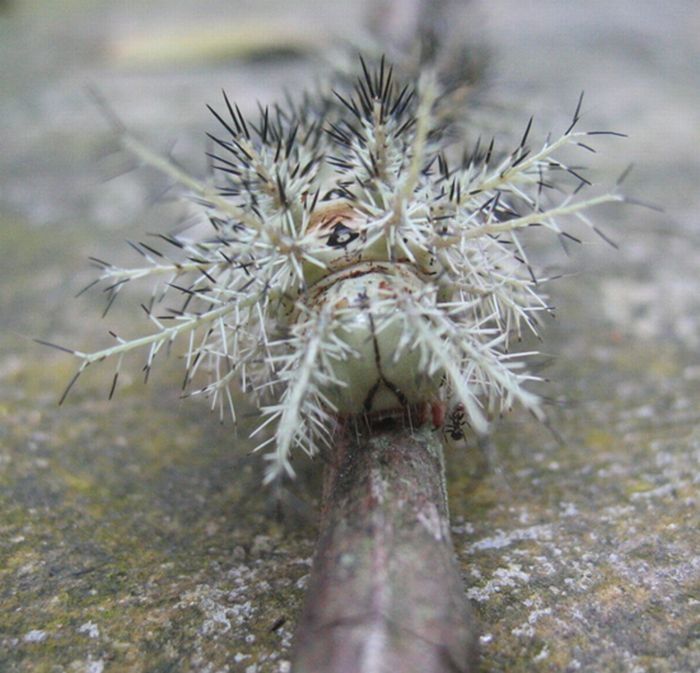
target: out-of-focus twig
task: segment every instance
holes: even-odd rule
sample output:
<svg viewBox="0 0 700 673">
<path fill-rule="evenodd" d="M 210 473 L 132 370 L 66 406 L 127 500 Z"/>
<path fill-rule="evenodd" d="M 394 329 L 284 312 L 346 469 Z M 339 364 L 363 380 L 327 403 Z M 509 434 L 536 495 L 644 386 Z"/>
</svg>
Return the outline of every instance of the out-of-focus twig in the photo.
<svg viewBox="0 0 700 673">
<path fill-rule="evenodd" d="M 439 77 L 446 96 L 437 110 L 437 117 L 454 120 L 464 115 L 463 105 L 466 98 L 483 82 L 489 58 L 489 52 L 482 33 L 475 28 L 479 23 L 478 10 L 472 0 L 377 0 L 369 13 L 367 23 L 374 40 L 378 54 L 386 54 L 408 77 L 417 77 L 426 67 L 435 70 Z"/>
</svg>

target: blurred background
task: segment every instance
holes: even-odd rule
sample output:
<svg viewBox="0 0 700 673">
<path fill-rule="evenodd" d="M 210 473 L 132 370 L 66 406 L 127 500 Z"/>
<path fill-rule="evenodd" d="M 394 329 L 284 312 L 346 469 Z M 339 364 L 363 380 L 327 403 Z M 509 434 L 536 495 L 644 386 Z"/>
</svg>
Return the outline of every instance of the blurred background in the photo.
<svg viewBox="0 0 700 673">
<path fill-rule="evenodd" d="M 586 231 L 568 258 L 558 246 L 531 237 L 541 266 L 566 274 L 550 288 L 558 319 L 547 325 L 541 350 L 555 358 L 545 374 L 551 379 L 552 421 L 562 442 L 520 410 L 498 423 L 487 446 L 449 455 L 450 496 L 455 540 L 468 592 L 481 618 L 484 671 L 692 671 L 700 669 L 698 519 L 700 448 L 700 284 L 698 278 L 700 239 L 700 6 L 695 0 L 535 1 L 508 0 L 319 2 L 180 0 L 135 2 L 4 0 L 0 2 L 0 605 L 0 671 L 100 672 L 105 671 L 283 671 L 315 539 L 314 476 L 290 484 L 280 496 L 259 488 L 261 462 L 245 439 L 195 401 L 180 402 L 180 364 L 169 363 L 144 387 L 136 365 L 108 404 L 111 370 L 90 371 L 60 409 L 56 403 L 76 367 L 71 356 L 35 345 L 34 337 L 89 351 L 109 343 L 108 328 L 132 335 L 144 329 L 136 296 L 121 297 L 105 321 L 100 293 L 72 297 L 95 277 L 88 255 L 126 264 L 137 261 L 124 241 L 174 229 L 183 216 L 182 205 L 162 197 L 168 181 L 118 152 L 111 127 L 89 92 L 97 89 L 128 128 L 200 176 L 206 171 L 204 132 L 216 128 L 204 104 L 218 105 L 223 87 L 247 114 L 262 105 L 319 85 L 333 69 L 348 67 L 358 50 L 410 60 L 419 15 L 440 40 L 469 49 L 475 103 L 465 116 L 465 133 L 516 137 L 534 113 L 534 143 L 566 127 L 581 90 L 585 90 L 582 128 L 622 130 L 629 139 L 600 138 L 590 162 L 594 180 L 608 186 L 633 162 L 625 193 L 663 207 L 664 213 L 633 206 L 598 210 L 593 218 L 620 247 L 617 251 Z"/>
</svg>

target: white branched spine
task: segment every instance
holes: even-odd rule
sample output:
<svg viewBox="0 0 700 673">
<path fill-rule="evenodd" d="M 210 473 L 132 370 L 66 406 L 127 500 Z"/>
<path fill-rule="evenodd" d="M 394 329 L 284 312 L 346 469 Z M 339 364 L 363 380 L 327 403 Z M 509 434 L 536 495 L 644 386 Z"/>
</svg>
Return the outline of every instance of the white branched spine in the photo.
<svg viewBox="0 0 700 673">
<path fill-rule="evenodd" d="M 619 193 L 609 193 L 586 199 L 580 193 L 589 181 L 558 158 L 563 147 L 578 146 L 591 150 L 585 139 L 600 132 L 578 132 L 580 101 L 569 129 L 534 152 L 528 144 L 531 122 L 515 150 L 497 160 L 493 145 L 481 151 L 478 147 L 457 166 L 449 165 L 447 136 L 434 119 L 441 91 L 429 73 L 414 88 L 396 83 L 383 61 L 373 74 L 365 68 L 353 91 L 286 108 L 264 108 L 253 125 L 224 96 L 226 113 L 212 111 L 225 130 L 224 138 L 211 136 L 218 150 L 210 155 L 221 186 L 198 181 L 127 134 L 122 137 L 128 150 L 184 187 L 211 224 L 211 236 L 198 242 L 164 234 L 160 238 L 174 250 L 172 257 L 144 243 L 132 244 L 146 262 L 141 268 L 122 269 L 96 259 L 111 303 L 128 282 L 145 279 L 153 282 L 152 302 L 143 306 L 156 331 L 133 341 L 114 336 L 118 344 L 92 353 L 70 351 L 82 361 L 78 374 L 89 364 L 112 358 L 117 362 L 112 394 L 125 353 L 144 351 L 146 377 L 159 356 L 177 341 L 186 343 L 184 394 L 209 397 L 212 407 L 237 419 L 235 401 L 243 392 L 254 396 L 265 418 L 253 435 L 275 428 L 259 447 L 271 445 L 267 480 L 293 473 L 291 458 L 296 448 L 312 455 L 331 438 L 338 418 L 448 398 L 460 403 L 467 423 L 484 433 L 490 417 L 519 402 L 541 417 L 537 396 L 527 390 L 526 353 L 510 354 L 510 340 L 536 328 L 539 314 L 549 309 L 519 237 L 533 225 L 576 240 L 562 228 L 573 219 L 593 227 L 583 212 L 598 204 L 625 201 Z M 180 308 L 156 309 L 175 295 L 181 298 Z M 209 380 L 198 387 L 193 382 L 205 370 Z"/>
</svg>

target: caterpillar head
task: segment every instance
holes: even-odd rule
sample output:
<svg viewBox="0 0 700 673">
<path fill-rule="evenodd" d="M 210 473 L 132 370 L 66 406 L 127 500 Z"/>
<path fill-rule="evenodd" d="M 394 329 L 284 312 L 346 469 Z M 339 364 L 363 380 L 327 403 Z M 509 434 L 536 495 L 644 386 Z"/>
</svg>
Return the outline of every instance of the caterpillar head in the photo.
<svg viewBox="0 0 700 673">
<path fill-rule="evenodd" d="M 207 396 L 213 406 L 236 417 L 235 399 L 241 392 L 255 397 L 265 419 L 254 434 L 269 426 L 275 429 L 260 446 L 272 445 L 268 480 L 292 471 L 291 460 L 295 447 L 313 455 L 330 438 L 336 417 L 392 410 L 449 397 L 459 406 L 459 425 L 485 432 L 488 418 L 518 401 L 539 415 L 538 398 L 524 387 L 530 379 L 523 355 L 509 353 L 511 338 L 536 327 L 538 314 L 548 309 L 519 238 L 526 229 L 537 224 L 557 236 L 566 236 L 561 223 L 569 217 L 587 221 L 582 211 L 596 204 L 624 200 L 615 193 L 582 200 L 580 187 L 589 182 L 555 157 L 565 145 L 584 145 L 577 129 L 580 101 L 569 130 L 534 151 L 528 146 L 529 124 L 520 143 L 509 154 L 476 148 L 455 165 L 447 159 L 450 141 L 437 120 L 440 90 L 434 77 L 426 76 L 416 85 L 396 83 L 383 61 L 372 74 L 366 67 L 352 92 L 305 100 L 298 106 L 265 108 L 253 124 L 225 97 L 226 113 L 212 111 L 224 129 L 212 156 L 218 186 L 194 179 L 126 134 L 125 146 L 184 185 L 194 196 L 213 233 L 202 241 L 162 235 L 174 251 L 169 255 L 143 243 L 134 246 L 147 262 L 140 268 L 122 269 L 98 260 L 111 302 L 130 280 L 153 279 L 153 301 L 146 307 L 154 332 L 93 353 L 72 351 L 82 362 L 78 373 L 91 363 L 110 358 L 117 360 L 116 380 L 125 354 L 140 348 L 146 351 L 145 374 L 175 340 L 185 341 L 186 394 Z M 181 307 L 156 313 L 155 305 L 174 294 L 181 296 Z M 560 176 L 573 176 L 576 182 L 568 191 Z M 195 384 L 201 372 L 209 377 L 203 385 Z"/>
</svg>

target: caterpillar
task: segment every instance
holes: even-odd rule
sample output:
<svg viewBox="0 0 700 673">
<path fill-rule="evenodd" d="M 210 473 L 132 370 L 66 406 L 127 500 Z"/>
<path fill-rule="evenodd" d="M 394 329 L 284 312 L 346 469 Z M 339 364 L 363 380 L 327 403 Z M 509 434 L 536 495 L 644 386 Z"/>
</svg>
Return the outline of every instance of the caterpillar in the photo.
<svg viewBox="0 0 700 673">
<path fill-rule="evenodd" d="M 145 352 L 145 376 L 177 340 L 185 343 L 185 396 L 206 396 L 213 407 L 237 420 L 236 400 L 241 392 L 255 400 L 263 419 L 252 435 L 263 438 L 268 426 L 275 429 L 257 448 L 269 447 L 266 481 L 293 474 L 292 455 L 298 449 L 312 455 L 331 440 L 339 418 L 386 412 L 421 405 L 453 405 L 445 431 L 460 440 L 466 427 L 485 433 L 490 417 L 520 403 L 542 419 L 539 399 L 527 386 L 537 377 L 527 371 L 528 353 L 510 352 L 512 341 L 527 331 L 536 332 L 540 315 L 550 309 L 520 239 L 527 230 L 537 226 L 557 237 L 579 240 L 564 229 L 565 221 L 580 221 L 600 233 L 584 212 L 596 205 L 626 200 L 616 191 L 583 198 L 589 180 L 559 157 L 567 146 L 591 151 L 591 137 L 612 132 L 580 131 L 581 97 L 567 130 L 533 148 L 530 143 L 531 118 L 518 144 L 508 153 L 478 145 L 455 160 L 454 140 L 439 109 L 444 93 L 434 75 L 425 71 L 417 82 L 400 82 L 383 58 L 372 70 L 361 60 L 362 72 L 351 91 L 334 91 L 284 106 L 261 107 L 257 120 L 246 119 L 224 92 L 222 109 L 209 108 L 221 127 L 221 135 L 209 135 L 215 149 L 209 153 L 217 183 L 197 180 L 123 130 L 124 147 L 182 185 L 210 230 L 207 236 L 192 240 L 180 235 L 160 235 L 169 252 L 145 243 L 132 243 L 145 264 L 128 270 L 94 258 L 111 304 L 128 283 L 145 279 L 153 284 L 152 302 L 143 306 L 155 330 L 131 341 L 113 334 L 117 344 L 91 353 L 68 349 L 81 363 L 67 391 L 87 365 L 109 359 L 116 361 L 111 397 L 125 356 L 136 349 Z M 181 300 L 176 308 L 161 308 L 175 296 Z"/>
</svg>

